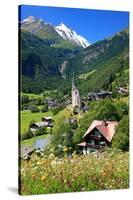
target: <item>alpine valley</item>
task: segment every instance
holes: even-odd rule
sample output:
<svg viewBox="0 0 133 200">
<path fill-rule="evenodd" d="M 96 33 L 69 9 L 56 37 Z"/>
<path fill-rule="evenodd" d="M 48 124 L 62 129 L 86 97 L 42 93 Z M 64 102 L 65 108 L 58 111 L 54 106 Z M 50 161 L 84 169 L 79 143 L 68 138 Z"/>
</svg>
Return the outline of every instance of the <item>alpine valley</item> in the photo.
<svg viewBox="0 0 133 200">
<path fill-rule="evenodd" d="M 46 90 L 51 90 L 58 89 L 64 93 L 70 91 L 72 76 L 74 71 L 76 84 L 77 84 L 81 94 L 86 94 L 90 91 L 95 90 L 107 89 L 112 90 L 114 83 L 117 87 L 118 82 L 124 79 L 125 83 L 128 83 L 129 47 L 129 33 L 128 29 L 122 30 L 111 37 L 105 39 L 92 44 L 83 37 L 78 34 L 73 30 L 68 27 L 65 24 L 61 23 L 57 26 L 55 26 L 40 19 L 31 16 L 26 19 L 20 22 L 20 45 L 21 49 L 20 56 L 20 61 L 21 65 L 20 69 L 22 73 L 21 80 L 21 92 L 40 93 Z"/>
<path fill-rule="evenodd" d="M 54 25 L 31 16 L 19 23 L 19 36 L 20 40 L 19 65 L 20 84 L 19 99 L 19 141 L 20 146 L 19 157 L 19 194 L 24 195 L 72 192 L 123 189 L 129 188 L 129 157 L 130 153 L 129 140 L 129 30 L 127 28 L 107 38 L 92 44 L 65 24 L 61 22 L 59 25 Z M 85 23 L 85 31 L 91 27 Z M 104 24 L 104 19 L 100 20 Z M 108 30 L 108 26 L 104 28 Z M 114 16 L 113 11 L 111 15 Z M 97 27 L 97 20 L 95 25 Z M 110 23 L 106 20 L 107 24 Z"/>
</svg>

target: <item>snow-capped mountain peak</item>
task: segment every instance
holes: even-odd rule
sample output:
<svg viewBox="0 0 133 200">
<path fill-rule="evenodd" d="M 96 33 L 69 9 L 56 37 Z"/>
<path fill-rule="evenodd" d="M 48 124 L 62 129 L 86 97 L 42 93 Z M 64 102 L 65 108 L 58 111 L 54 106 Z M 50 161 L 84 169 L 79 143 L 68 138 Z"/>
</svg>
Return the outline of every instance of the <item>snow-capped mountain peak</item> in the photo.
<svg viewBox="0 0 133 200">
<path fill-rule="evenodd" d="M 45 22 L 43 19 L 40 19 L 33 16 L 29 16 L 29 17 L 21 21 L 21 28 L 24 29 L 25 29 L 35 34 L 35 33 L 41 29 L 42 31 L 43 29 L 46 25 L 48 29 L 48 26 L 52 27 L 56 34 L 56 35 L 58 34 L 62 39 L 71 41 L 73 43 L 77 44 L 77 45 L 82 47 L 85 48 L 91 44 L 85 39 L 85 38 L 80 35 L 79 35 L 73 30 L 68 27 L 62 22 L 57 26 L 53 26 L 53 24 Z"/>
<path fill-rule="evenodd" d="M 32 16 L 27 17 L 29 18 L 24 19 L 21 23 L 31 23 L 37 20 L 38 19 Z"/>
<path fill-rule="evenodd" d="M 64 23 L 60 23 L 59 25 L 54 27 L 56 31 L 64 40 L 68 40 L 72 41 L 81 46 L 85 48 L 86 47 L 90 45 L 90 43 L 83 37 L 79 35 L 74 31 L 67 27 Z"/>
</svg>

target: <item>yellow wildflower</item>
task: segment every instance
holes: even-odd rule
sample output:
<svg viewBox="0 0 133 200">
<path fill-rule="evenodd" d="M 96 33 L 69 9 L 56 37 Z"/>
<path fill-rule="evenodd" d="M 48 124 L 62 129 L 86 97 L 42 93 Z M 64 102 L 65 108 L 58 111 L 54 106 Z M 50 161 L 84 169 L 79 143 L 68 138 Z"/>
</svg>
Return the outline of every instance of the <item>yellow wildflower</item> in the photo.
<svg viewBox="0 0 133 200">
<path fill-rule="evenodd" d="M 67 152 L 68 150 L 67 146 L 66 148 L 65 146 L 63 149 L 64 152 Z"/>
<path fill-rule="evenodd" d="M 46 179 L 46 175 L 42 176 L 41 180 L 44 181 Z"/>
</svg>

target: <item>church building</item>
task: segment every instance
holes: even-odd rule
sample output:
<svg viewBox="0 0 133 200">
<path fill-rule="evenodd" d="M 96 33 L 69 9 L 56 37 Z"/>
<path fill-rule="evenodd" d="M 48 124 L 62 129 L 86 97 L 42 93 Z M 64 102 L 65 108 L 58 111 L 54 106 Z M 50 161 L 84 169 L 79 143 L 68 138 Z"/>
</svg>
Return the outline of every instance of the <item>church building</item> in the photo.
<svg viewBox="0 0 133 200">
<path fill-rule="evenodd" d="M 71 90 L 72 96 L 72 108 L 78 107 L 79 109 L 81 106 L 81 101 L 79 91 L 76 87 L 74 81 L 74 76 L 73 74 L 72 87 L 72 92 Z"/>
</svg>

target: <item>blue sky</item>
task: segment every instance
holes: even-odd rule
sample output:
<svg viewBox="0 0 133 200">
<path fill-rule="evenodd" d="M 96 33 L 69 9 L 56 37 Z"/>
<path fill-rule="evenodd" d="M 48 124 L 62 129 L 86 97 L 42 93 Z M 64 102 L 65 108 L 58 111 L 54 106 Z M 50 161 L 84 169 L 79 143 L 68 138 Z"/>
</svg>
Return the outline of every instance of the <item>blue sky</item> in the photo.
<svg viewBox="0 0 133 200">
<path fill-rule="evenodd" d="M 29 16 L 33 16 L 38 18 L 42 18 L 45 22 L 49 22 L 53 24 L 53 25 L 57 25 L 61 22 L 62 22 L 74 30 L 79 34 L 86 38 L 89 42 L 93 43 L 95 42 L 111 36 L 116 33 L 129 26 L 129 13 L 127 12 L 115 11 L 95 10 L 82 9 L 66 8 L 51 7 L 37 6 L 33 6 L 23 5 L 22 7 L 21 5 L 20 19 L 22 20 L 28 17 Z"/>
</svg>

